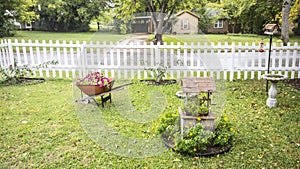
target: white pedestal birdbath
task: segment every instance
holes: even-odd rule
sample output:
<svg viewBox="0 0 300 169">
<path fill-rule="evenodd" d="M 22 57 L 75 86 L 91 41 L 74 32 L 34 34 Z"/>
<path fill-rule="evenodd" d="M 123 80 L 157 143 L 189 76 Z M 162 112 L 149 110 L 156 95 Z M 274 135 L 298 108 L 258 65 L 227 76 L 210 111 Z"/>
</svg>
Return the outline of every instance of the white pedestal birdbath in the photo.
<svg viewBox="0 0 300 169">
<path fill-rule="evenodd" d="M 282 81 L 286 79 L 288 79 L 282 75 L 278 74 L 264 74 L 263 76 L 262 74 L 262 78 L 271 82 L 271 86 L 268 92 L 268 98 L 266 102 L 266 105 L 271 108 L 272 107 L 276 107 L 277 105 L 276 94 L 277 96 L 277 88 L 276 86 L 277 82 Z"/>
</svg>

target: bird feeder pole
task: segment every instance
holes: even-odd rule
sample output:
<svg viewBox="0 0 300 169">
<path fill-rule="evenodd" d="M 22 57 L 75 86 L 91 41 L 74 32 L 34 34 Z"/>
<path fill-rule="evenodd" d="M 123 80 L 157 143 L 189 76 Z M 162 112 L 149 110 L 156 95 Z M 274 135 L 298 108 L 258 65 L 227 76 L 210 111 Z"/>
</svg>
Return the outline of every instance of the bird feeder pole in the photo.
<svg viewBox="0 0 300 169">
<path fill-rule="evenodd" d="M 276 24 L 268 24 L 265 26 L 265 30 L 264 34 L 266 34 L 270 36 L 269 52 L 268 61 L 268 65 L 267 72 L 269 75 L 270 71 L 270 67 L 271 53 L 272 41 L 273 35 L 278 33 L 279 26 Z M 266 92 L 268 92 L 268 81 L 267 79 L 266 88 Z"/>
<path fill-rule="evenodd" d="M 268 67 L 267 72 L 269 75 L 270 71 L 270 62 L 271 54 L 272 40 L 273 35 L 270 35 L 270 41 L 269 48 L 268 63 Z M 269 82 L 267 79 L 266 88 L 266 92 L 268 92 L 268 82 Z"/>
</svg>

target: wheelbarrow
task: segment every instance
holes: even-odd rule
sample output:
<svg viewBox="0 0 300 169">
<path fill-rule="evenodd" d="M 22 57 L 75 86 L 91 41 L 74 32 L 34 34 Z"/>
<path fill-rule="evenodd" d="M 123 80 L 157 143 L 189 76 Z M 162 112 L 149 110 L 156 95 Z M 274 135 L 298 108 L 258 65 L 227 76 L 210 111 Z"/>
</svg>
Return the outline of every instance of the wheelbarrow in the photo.
<svg viewBox="0 0 300 169">
<path fill-rule="evenodd" d="M 91 102 L 89 101 L 92 100 L 97 104 L 95 105 L 99 106 L 99 104 L 96 100 L 95 98 L 97 97 L 101 97 L 101 103 L 102 107 L 104 107 L 104 103 L 108 101 L 112 102 L 111 93 L 122 89 L 127 86 L 133 83 L 129 83 L 118 86 L 114 88 L 113 87 L 115 80 L 113 79 L 112 78 L 108 84 L 108 85 L 100 87 L 101 86 L 93 85 L 76 85 L 81 91 L 81 98 L 75 101 L 75 102 L 79 102 L 87 104 Z M 83 93 L 87 95 L 88 96 L 83 96 Z"/>
</svg>

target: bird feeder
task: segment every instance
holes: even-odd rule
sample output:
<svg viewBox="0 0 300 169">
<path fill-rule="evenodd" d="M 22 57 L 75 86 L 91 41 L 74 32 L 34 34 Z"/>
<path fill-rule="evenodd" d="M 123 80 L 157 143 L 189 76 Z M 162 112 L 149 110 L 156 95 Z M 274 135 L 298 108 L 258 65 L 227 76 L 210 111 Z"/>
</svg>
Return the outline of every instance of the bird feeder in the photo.
<svg viewBox="0 0 300 169">
<path fill-rule="evenodd" d="M 265 28 L 265 30 L 264 34 L 271 35 L 278 34 L 279 26 L 276 24 L 266 24 L 264 30 Z"/>
</svg>

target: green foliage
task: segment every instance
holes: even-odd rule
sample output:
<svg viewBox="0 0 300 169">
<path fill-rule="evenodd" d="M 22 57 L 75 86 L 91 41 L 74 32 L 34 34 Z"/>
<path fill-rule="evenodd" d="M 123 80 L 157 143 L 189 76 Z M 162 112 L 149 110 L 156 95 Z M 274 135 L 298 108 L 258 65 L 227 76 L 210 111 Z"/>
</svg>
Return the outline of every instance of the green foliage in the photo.
<svg viewBox="0 0 300 169">
<path fill-rule="evenodd" d="M 39 0 L 22 0 L 22 2 L 19 6 L 19 12 L 17 16 L 17 21 L 21 23 L 29 23 L 33 22 L 39 18 L 39 15 L 35 12 L 38 10 L 38 6 L 37 1 Z"/>
<path fill-rule="evenodd" d="M 20 83 L 22 78 L 24 78 L 29 75 L 34 75 L 34 72 L 39 69 L 42 68 L 47 68 L 48 64 L 49 65 L 57 64 L 59 62 L 52 60 L 54 61 L 49 61 L 38 65 L 36 66 L 25 65 L 19 66 L 16 59 L 15 58 L 13 64 L 9 65 L 9 67 L 7 68 L 2 68 L 0 65 L 0 72 L 2 79 L 2 83 L 7 84 L 16 84 Z"/>
<path fill-rule="evenodd" d="M 6 21 L 8 22 L 3 22 L 1 27 L 0 28 L 0 38 L 5 37 L 9 37 L 14 36 L 16 32 L 15 29 L 14 24 L 12 22 Z"/>
<path fill-rule="evenodd" d="M 155 67 L 147 68 L 144 69 L 150 71 L 151 73 L 152 78 L 157 82 L 161 82 L 166 76 L 167 71 L 168 67 L 169 66 L 164 66 L 163 64 L 159 64 Z"/>
<path fill-rule="evenodd" d="M 209 110 L 206 104 L 206 101 L 201 100 L 197 99 L 191 99 L 193 100 L 189 100 L 183 103 L 183 108 L 185 111 L 185 112 L 194 116 L 208 115 L 207 114 L 209 113 Z"/>
<path fill-rule="evenodd" d="M 130 22 L 125 21 L 122 19 L 114 18 L 114 28 L 113 26 L 114 32 L 118 33 L 122 35 L 124 35 L 131 32 L 131 26 Z"/>
<path fill-rule="evenodd" d="M 195 155 L 200 152 L 206 150 L 208 145 L 210 145 L 211 142 L 214 137 L 214 133 L 210 131 L 206 130 L 204 130 L 202 125 L 201 123 L 197 123 L 196 125 L 184 131 L 182 136 L 178 134 L 175 141 L 176 143 L 175 147 L 176 151 L 178 151 L 184 154 L 193 155 Z"/>
<path fill-rule="evenodd" d="M 179 115 L 178 111 L 173 112 L 171 111 L 167 111 L 167 112 L 163 114 L 159 121 L 159 123 L 157 129 L 158 133 L 163 133 L 169 129 L 171 129 L 177 120 Z"/>
<path fill-rule="evenodd" d="M 227 115 L 222 115 L 216 124 L 218 124 L 216 127 L 215 131 L 204 130 L 202 123 L 198 123 L 194 126 L 188 129 L 183 132 L 183 135 L 180 135 L 177 131 L 177 134 L 175 134 L 175 150 L 181 153 L 191 155 L 197 155 L 197 154 L 202 152 L 212 145 L 220 147 L 224 147 L 232 145 L 234 136 L 233 123 L 228 119 Z"/>
<path fill-rule="evenodd" d="M 252 1 L 246 0 L 226 0 L 213 3 L 209 3 L 207 7 L 214 8 L 220 11 L 219 17 L 223 17 L 229 19 L 230 23 L 235 24 L 241 24 L 241 33 L 248 33 L 263 34 L 264 30 L 263 29 L 265 24 L 270 23 L 277 23 L 280 21 L 275 16 L 280 13 L 282 9 L 282 1 L 280 0 L 267 1 L 263 0 L 255 0 L 257 1 L 251 0 Z"/>
<path fill-rule="evenodd" d="M 10 1 L 2 1 L 0 4 L 0 37 L 13 36 L 14 34 L 13 30 L 14 32 L 13 21 L 15 12 L 12 12 L 17 9 L 17 8 L 20 4 L 20 1 L 16 0 L 12 0 Z"/>
<path fill-rule="evenodd" d="M 11 0 L 9 1 L 5 1 L 1 2 L 0 7 L 0 37 L 14 36 L 15 32 L 15 28 L 14 23 L 15 20 L 19 22 L 24 23 L 25 22 L 30 23 L 34 21 L 40 17 L 35 13 L 34 9 L 36 6 L 36 0 Z"/>
<path fill-rule="evenodd" d="M 35 23 L 39 26 L 39 30 L 58 31 L 63 31 L 61 32 L 70 31 L 74 31 L 78 32 L 85 31 L 89 31 L 89 24 L 93 17 L 97 17 L 104 8 L 107 5 L 105 1 L 92 1 L 84 0 L 86 1 L 74 0 L 52 0 L 54 1 L 39 0 L 38 2 L 41 6 L 41 11 L 38 10 L 37 12 L 40 16 L 40 20 Z"/>
<path fill-rule="evenodd" d="M 293 32 L 297 35 L 300 35 L 300 14 L 299 16 L 300 10 L 300 1 L 298 0 L 292 1 L 293 5 L 291 6 L 290 17 L 289 16 L 290 24 L 291 28 L 293 28 Z"/>
<path fill-rule="evenodd" d="M 215 127 L 214 135 L 215 133 L 214 141 L 214 145 L 222 146 L 226 146 L 231 145 L 234 137 L 234 131 L 232 122 L 229 120 L 227 115 L 225 114 L 223 114 L 220 118 L 220 119 L 217 124 L 218 124 L 216 128 Z"/>
</svg>

